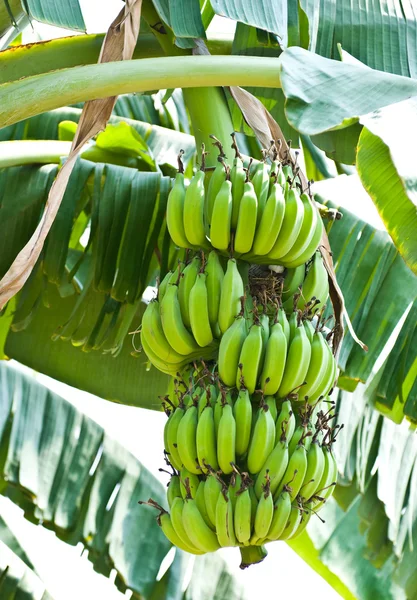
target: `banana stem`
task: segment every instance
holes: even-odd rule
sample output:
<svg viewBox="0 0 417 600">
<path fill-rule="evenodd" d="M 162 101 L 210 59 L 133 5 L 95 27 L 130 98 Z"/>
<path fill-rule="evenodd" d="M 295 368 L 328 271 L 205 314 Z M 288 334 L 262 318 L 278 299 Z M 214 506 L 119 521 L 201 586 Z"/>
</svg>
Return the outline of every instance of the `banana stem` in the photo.
<svg viewBox="0 0 417 600">
<path fill-rule="evenodd" d="M 244 569 L 249 567 L 250 565 L 259 563 L 263 561 L 266 557 L 268 553 L 265 546 L 244 546 L 240 548 L 241 555 L 241 559 L 240 569 Z"/>
</svg>

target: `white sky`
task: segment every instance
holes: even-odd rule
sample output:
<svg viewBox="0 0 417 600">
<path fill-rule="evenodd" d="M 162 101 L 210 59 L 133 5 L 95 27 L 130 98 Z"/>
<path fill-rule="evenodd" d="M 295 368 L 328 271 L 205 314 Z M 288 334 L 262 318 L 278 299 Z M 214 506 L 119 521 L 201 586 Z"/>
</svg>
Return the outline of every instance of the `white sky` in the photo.
<svg viewBox="0 0 417 600">
<path fill-rule="evenodd" d="M 60 542 L 51 532 L 35 526 L 23 519 L 21 511 L 8 500 L 0 496 L 0 513 L 18 535 L 46 585 L 56 600 L 88 600 L 92 598 L 104 600 L 120 600 L 126 597 L 119 593 L 109 580 L 95 573 L 87 560 L 79 558 L 80 550 Z M 113 404 L 38 374 L 37 378 L 101 424 L 109 434 L 123 444 L 149 469 L 166 484 L 166 475 L 159 473 L 158 469 L 162 464 L 164 414 Z M 264 562 L 243 572 L 238 569 L 239 553 L 236 548 L 221 551 L 231 569 L 246 587 L 249 600 L 285 598 L 294 596 L 294 582 L 297 586 L 297 596 L 323 600 L 335 600 L 340 597 L 328 584 L 311 569 L 284 543 L 276 543 L 268 546 L 269 555 Z M 88 33 L 104 32 L 123 5 L 122 0 L 80 0 Z M 65 31 L 36 23 L 36 31 L 25 33 L 24 42 L 30 41 L 38 35 L 45 39 L 69 34 Z M 363 210 L 363 188 L 352 180 L 347 186 L 347 194 L 357 199 L 358 210 Z M 212 28 L 218 32 L 230 31 L 234 23 L 217 17 Z"/>
</svg>

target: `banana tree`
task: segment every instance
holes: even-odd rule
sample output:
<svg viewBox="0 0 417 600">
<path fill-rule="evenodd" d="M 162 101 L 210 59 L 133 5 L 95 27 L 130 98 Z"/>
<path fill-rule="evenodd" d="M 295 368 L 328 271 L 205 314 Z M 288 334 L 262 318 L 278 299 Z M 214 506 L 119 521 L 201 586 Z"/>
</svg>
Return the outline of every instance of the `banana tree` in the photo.
<svg viewBox="0 0 417 600">
<path fill-rule="evenodd" d="M 414 148 L 416 80 L 415 51 L 416 13 L 411 3 L 368 6 L 365 19 L 359 2 L 308 3 L 212 0 L 177 3 L 160 0 L 127 3 L 127 14 L 142 19 L 136 46 L 129 40 L 130 60 L 97 64 L 104 36 L 83 35 L 8 49 L 0 53 L 0 228 L 0 297 L 8 300 L 0 316 L 0 354 L 108 400 L 159 410 L 158 395 L 165 395 L 169 378 L 148 365 L 138 342 L 145 290 L 163 278 L 182 256 L 169 238 L 165 218 L 166 204 L 179 150 L 183 149 L 187 176 L 191 175 L 196 147 L 211 148 L 210 134 L 214 134 L 228 150 L 232 131 L 236 131 L 242 153 L 260 160 L 260 149 L 269 142 L 271 115 L 304 156 L 308 178 L 317 180 L 356 170 L 387 230 L 376 228 L 323 186 L 316 200 L 343 213 L 343 219 L 327 225 L 336 274 L 354 330 L 369 348 L 367 353 L 347 334 L 338 361 L 341 372 L 338 382 L 339 420 L 346 424 L 338 457 L 341 479 L 333 502 L 328 505 L 325 528 L 313 523 L 291 546 L 346 598 L 413 598 L 415 594 L 412 541 L 417 532 L 415 438 L 408 430 L 417 422 L 416 318 L 417 264 Z M 27 17 L 81 31 L 85 29 L 78 1 L 54 3 L 8 2 L 4 14 L 0 11 L 0 30 L 16 26 L 26 11 Z M 105 130 L 97 135 L 94 126 L 105 127 L 98 110 L 92 115 L 92 135 L 76 154 L 77 123 L 86 123 L 78 103 L 119 95 Z M 235 35 L 216 40 L 207 30 L 215 14 L 236 21 Z M 44 245 L 32 237 L 44 220 L 47 197 L 49 206 L 56 205 L 56 217 L 50 221 Z M 73 169 L 60 197 L 53 183 L 63 177 L 63 166 L 73 160 Z M 29 247 L 30 266 L 16 271 L 18 253 Z M 235 87 L 242 86 L 263 104 L 257 105 Z M 207 168 L 215 167 L 216 152 L 209 152 Z M 395 486 L 388 480 L 393 468 L 399 480 Z M 12 499 L 26 507 L 25 501 L 17 492 Z M 393 441 L 402 439 L 400 451 Z"/>
</svg>

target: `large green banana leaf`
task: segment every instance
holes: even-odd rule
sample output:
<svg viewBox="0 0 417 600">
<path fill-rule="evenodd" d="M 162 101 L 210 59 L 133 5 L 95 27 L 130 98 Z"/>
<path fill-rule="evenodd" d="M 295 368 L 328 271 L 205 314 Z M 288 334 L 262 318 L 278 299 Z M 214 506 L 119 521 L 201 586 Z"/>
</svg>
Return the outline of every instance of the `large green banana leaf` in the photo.
<svg viewBox="0 0 417 600">
<path fill-rule="evenodd" d="M 45 23 L 72 30 L 85 31 L 85 26 L 80 5 L 78 0 L 0 0 L 0 38 L 9 27 L 15 27 L 17 32 L 19 28 L 18 24 L 25 13 L 29 18 Z"/>
<path fill-rule="evenodd" d="M 4 600 L 53 600 L 53 598 L 46 589 L 44 584 L 34 572 L 4 543 L 0 539 L 0 597 Z"/>
<path fill-rule="evenodd" d="M 0 543 L 6 545 L 13 553 L 15 555 L 32 570 L 35 571 L 35 569 L 29 557 L 14 533 L 0 515 Z"/>
<path fill-rule="evenodd" d="M 118 572 L 114 584 L 122 591 L 130 588 L 136 597 L 158 597 L 161 586 L 168 586 L 170 598 L 179 599 L 183 597 L 183 585 L 188 558 L 179 551 L 163 582 L 155 582 L 162 561 L 171 547 L 156 522 L 154 509 L 138 505 L 138 500 L 147 500 L 150 496 L 166 507 L 165 492 L 162 485 L 128 451 L 109 437 L 101 427 L 59 396 L 4 361 L 0 366 L 0 426 L 1 492 L 23 508 L 26 518 L 53 530 L 59 538 L 71 544 L 83 543 L 95 570 L 109 577 L 113 568 Z M 243 590 L 228 572 L 222 559 L 210 555 L 197 559 L 193 576 L 185 595 L 191 600 L 208 597 L 205 577 L 210 581 L 211 597 L 216 597 L 217 586 L 223 586 L 225 579 L 229 581 L 228 598 L 238 600 L 244 597 Z M 199 575 L 204 569 L 204 578 Z"/>
</svg>

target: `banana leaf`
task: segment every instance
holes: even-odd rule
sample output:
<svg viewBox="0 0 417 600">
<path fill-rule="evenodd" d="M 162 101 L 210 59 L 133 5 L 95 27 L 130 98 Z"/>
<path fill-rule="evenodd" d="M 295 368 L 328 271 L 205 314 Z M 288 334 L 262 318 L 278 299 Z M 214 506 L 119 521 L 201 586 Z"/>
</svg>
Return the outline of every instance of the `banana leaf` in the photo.
<svg viewBox="0 0 417 600">
<path fill-rule="evenodd" d="M 0 593 L 2 600 L 53 600 L 53 598 L 46 589 L 42 581 L 10 548 L 0 540 Z"/>
</svg>

